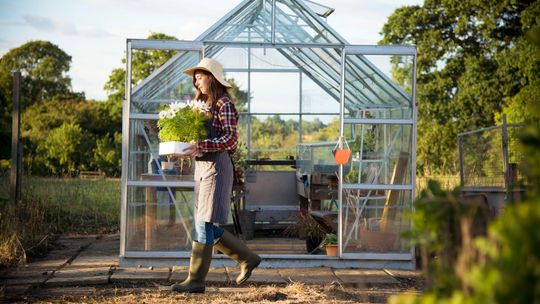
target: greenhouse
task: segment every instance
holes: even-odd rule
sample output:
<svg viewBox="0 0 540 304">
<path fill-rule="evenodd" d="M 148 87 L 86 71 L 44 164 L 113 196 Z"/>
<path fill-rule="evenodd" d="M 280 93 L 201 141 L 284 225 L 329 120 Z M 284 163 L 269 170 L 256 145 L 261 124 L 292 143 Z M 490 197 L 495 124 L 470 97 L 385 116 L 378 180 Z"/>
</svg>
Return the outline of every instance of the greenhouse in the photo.
<svg viewBox="0 0 540 304">
<path fill-rule="evenodd" d="M 191 247 L 193 214 L 193 162 L 188 159 L 165 159 L 159 156 L 156 122 L 163 106 L 175 101 L 192 99 L 194 95 L 192 79 L 181 71 L 197 64 L 202 57 L 211 57 L 222 63 L 227 80 L 234 84 L 230 91 L 240 115 L 239 132 L 240 148 L 235 157 L 240 169 L 231 197 L 230 223 L 225 228 L 241 236 L 251 248 L 263 257 L 262 267 L 311 267 L 315 266 L 391 268 L 414 268 L 414 249 L 399 236 L 411 225 L 405 214 L 412 209 L 415 192 L 416 107 L 415 98 L 416 48 L 412 46 L 367 46 L 350 44 L 328 25 L 326 18 L 335 10 L 308 0 L 245 0 L 193 41 L 127 39 L 127 83 L 132 84 L 132 58 L 157 50 L 166 50 L 174 53 L 171 59 L 140 82 L 127 86 L 123 110 L 122 201 L 120 258 L 122 265 L 188 265 Z M 332 153 L 342 135 L 352 152 L 345 164 L 337 164 Z M 336 234 L 338 256 L 330 256 L 317 246 L 325 234 Z M 216 252 L 212 263 L 233 263 Z M 315 246 L 306 246 L 315 237 Z"/>
</svg>

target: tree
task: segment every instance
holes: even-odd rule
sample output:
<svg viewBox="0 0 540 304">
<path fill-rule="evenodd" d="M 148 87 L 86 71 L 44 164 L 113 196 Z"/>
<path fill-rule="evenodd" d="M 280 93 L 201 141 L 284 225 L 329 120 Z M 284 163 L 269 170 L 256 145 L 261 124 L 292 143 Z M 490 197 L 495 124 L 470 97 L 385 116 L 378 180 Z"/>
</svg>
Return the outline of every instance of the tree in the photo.
<svg viewBox="0 0 540 304">
<path fill-rule="evenodd" d="M 417 73 L 418 131 L 418 173 L 457 173 L 457 133 L 493 125 L 503 109 L 514 102 L 518 104 L 525 102 L 519 95 L 536 96 L 538 88 L 535 84 L 539 76 L 538 61 L 528 57 L 527 48 L 521 46 L 525 32 L 539 22 L 536 18 L 540 11 L 540 2 L 527 0 L 506 1 L 450 0 L 444 1 L 426 0 L 422 6 L 407 6 L 397 9 L 388 19 L 383 28 L 383 44 L 409 44 L 416 45 L 418 50 Z M 401 79 L 397 73 L 396 80 Z"/>
<path fill-rule="evenodd" d="M 53 174 L 74 174 L 79 168 L 79 166 L 84 158 L 85 152 L 85 133 L 78 124 L 66 122 L 59 127 L 52 130 L 48 135 L 46 139 L 38 143 L 36 149 L 40 156 L 44 161 L 47 167 L 51 170 Z"/>
<path fill-rule="evenodd" d="M 150 75 L 151 73 L 162 65 L 174 55 L 176 51 L 170 50 L 137 50 L 133 52 L 132 59 L 132 84 L 135 85 Z M 125 77 L 126 73 L 125 68 L 117 68 L 112 71 L 104 88 L 108 93 L 108 100 L 120 102 L 124 99 L 125 91 Z M 152 33 L 146 39 L 172 40 L 176 40 L 176 37 L 167 35 L 162 33 Z M 122 60 L 122 64 L 126 65 L 126 59 L 125 56 Z"/>
<path fill-rule="evenodd" d="M 25 165 L 29 173 L 42 175 L 66 173 L 69 171 L 65 165 L 55 160 L 56 158 L 51 155 L 46 156 L 42 153 L 53 151 L 50 147 L 44 150 L 43 143 L 49 140 L 52 130 L 58 129 L 64 124 L 70 124 L 77 125 L 82 131 L 84 135 L 81 154 L 69 153 L 68 155 L 75 157 L 70 162 L 86 170 L 94 170 L 99 169 L 111 175 L 118 175 L 120 171 L 116 158 L 120 159 L 121 141 L 121 109 L 116 107 L 116 103 L 109 101 L 103 102 L 72 100 L 52 100 L 47 102 L 37 103 L 27 108 L 22 115 L 22 126 L 21 126 L 23 141 L 25 145 L 24 152 Z M 110 149 L 116 149 L 111 153 Z M 60 167 L 55 168 L 56 164 Z M 48 144 L 54 143 L 49 141 Z"/>
<path fill-rule="evenodd" d="M 0 122 L 1 138 L 2 142 L 10 142 L 12 99 L 12 71 L 17 70 L 21 72 L 21 104 L 24 108 L 45 100 L 50 100 L 56 97 L 84 99 L 84 93 L 71 93 L 71 79 L 66 75 L 70 67 L 71 57 L 57 46 L 47 41 L 30 41 L 16 48 L 12 49 L 0 58 L 0 104 L 1 102 Z M 4 145 L 0 152 L 0 158 L 9 158 L 9 145 Z"/>
</svg>

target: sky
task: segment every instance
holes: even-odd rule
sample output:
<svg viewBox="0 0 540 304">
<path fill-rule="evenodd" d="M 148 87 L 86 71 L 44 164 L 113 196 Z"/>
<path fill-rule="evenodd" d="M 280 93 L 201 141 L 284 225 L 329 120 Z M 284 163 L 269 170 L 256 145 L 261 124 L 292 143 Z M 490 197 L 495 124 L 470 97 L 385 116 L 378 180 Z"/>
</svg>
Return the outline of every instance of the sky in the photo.
<svg viewBox="0 0 540 304">
<path fill-rule="evenodd" d="M 241 2 L 241 0 L 213 0 L 201 5 L 201 0 L 13 0 L 0 0 L 0 57 L 12 49 L 32 40 L 45 40 L 54 43 L 72 57 L 71 68 L 67 75 L 71 76 L 73 91 L 84 91 L 87 99 L 106 100 L 106 93 L 103 88 L 113 68 L 123 67 L 121 60 L 125 52 L 126 38 L 146 38 L 151 32 L 158 32 L 177 37 L 182 40 L 193 40 Z M 422 4 L 422 0 L 317 0 L 316 2 L 334 8 L 335 12 L 327 18 L 328 24 L 350 43 L 365 45 L 376 44 L 382 38 L 380 33 L 387 18 L 396 8 L 406 5 Z"/>
</svg>

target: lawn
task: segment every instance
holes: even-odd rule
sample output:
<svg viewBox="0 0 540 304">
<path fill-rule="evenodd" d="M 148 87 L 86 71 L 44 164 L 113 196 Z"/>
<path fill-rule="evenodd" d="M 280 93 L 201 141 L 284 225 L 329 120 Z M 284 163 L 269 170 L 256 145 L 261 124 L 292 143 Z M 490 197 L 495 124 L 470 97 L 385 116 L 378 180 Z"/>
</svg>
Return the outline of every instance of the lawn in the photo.
<svg viewBox="0 0 540 304">
<path fill-rule="evenodd" d="M 1 177 L 2 182 L 0 186 L 0 267 L 24 261 L 27 257 L 38 256 L 45 253 L 53 245 L 55 237 L 60 234 L 81 233 L 105 233 L 118 230 L 120 209 L 120 179 L 106 179 L 92 180 L 33 177 L 23 176 L 21 191 L 22 199 L 19 204 L 13 205 L 8 204 L 9 194 L 9 177 L 5 173 Z"/>
</svg>

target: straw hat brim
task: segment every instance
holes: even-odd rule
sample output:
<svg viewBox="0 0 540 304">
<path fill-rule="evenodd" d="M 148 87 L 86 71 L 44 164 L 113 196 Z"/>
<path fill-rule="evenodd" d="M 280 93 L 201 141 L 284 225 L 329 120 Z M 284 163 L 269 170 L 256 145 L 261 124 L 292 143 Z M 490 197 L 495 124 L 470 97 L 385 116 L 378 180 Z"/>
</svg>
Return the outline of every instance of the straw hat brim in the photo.
<svg viewBox="0 0 540 304">
<path fill-rule="evenodd" d="M 228 88 L 233 87 L 220 75 L 215 75 L 217 74 L 207 68 L 202 66 L 195 66 L 197 67 L 190 68 L 183 71 L 183 73 L 193 77 L 196 70 L 203 70 L 208 72 L 212 74 L 216 80 L 217 80 L 223 85 Z"/>
</svg>

